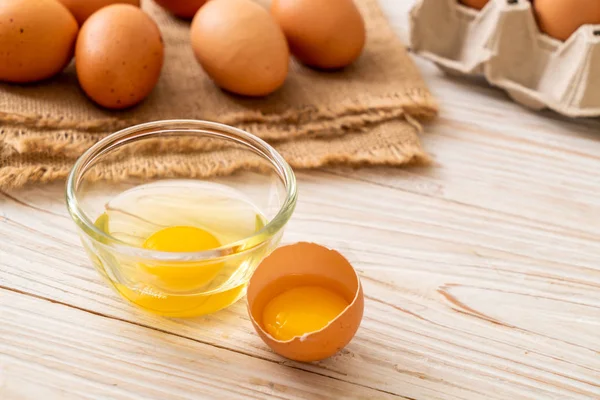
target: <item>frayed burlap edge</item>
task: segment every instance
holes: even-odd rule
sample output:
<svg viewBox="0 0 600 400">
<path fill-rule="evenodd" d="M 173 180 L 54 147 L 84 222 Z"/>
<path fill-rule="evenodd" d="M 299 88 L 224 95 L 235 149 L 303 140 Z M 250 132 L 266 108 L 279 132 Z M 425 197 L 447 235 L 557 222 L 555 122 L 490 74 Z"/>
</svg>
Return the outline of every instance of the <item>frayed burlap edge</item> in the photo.
<svg viewBox="0 0 600 400">
<path fill-rule="evenodd" d="M 67 158 L 76 158 L 95 143 L 113 132 L 98 132 L 93 134 L 71 129 L 47 130 L 36 128 L 28 128 L 5 126 L 0 131 L 0 157 L 7 157 L 17 154 L 60 154 Z M 349 132 L 365 132 L 377 124 L 400 118 L 405 114 L 400 110 L 390 113 L 386 118 L 379 116 L 372 120 L 363 116 L 350 116 L 336 120 L 325 130 L 317 123 L 312 130 L 309 125 L 305 125 L 305 132 L 300 136 L 308 138 L 335 137 L 343 135 Z M 174 140 L 161 140 L 162 145 L 158 146 L 149 142 L 142 142 L 130 147 L 129 149 L 143 152 L 154 151 L 158 152 L 167 149 L 171 149 L 171 143 L 176 141 L 176 148 L 186 147 L 190 150 L 213 150 L 217 148 L 206 141 L 194 139 L 187 140 L 181 139 Z M 288 133 L 296 128 L 292 126 L 278 127 L 262 127 L 257 135 L 255 126 L 249 126 L 241 124 L 235 126 L 255 134 L 265 140 L 274 143 L 296 139 L 297 135 Z"/>
<path fill-rule="evenodd" d="M 431 161 L 421 147 L 417 133 L 419 128 L 415 123 L 404 120 L 397 120 L 382 124 L 365 133 L 353 133 L 332 139 L 326 138 L 303 139 L 275 144 L 275 147 L 294 169 L 309 169 L 323 167 L 329 165 L 368 166 L 402 166 L 412 164 L 427 164 Z M 137 177 L 146 179 L 167 178 L 206 178 L 211 176 L 226 175 L 242 170 L 256 169 L 263 165 L 256 157 L 236 149 L 225 149 L 205 153 L 179 154 L 148 155 L 114 163 L 89 179 L 100 179 L 118 182 Z M 0 189 L 8 189 L 21 187 L 27 184 L 48 183 L 66 179 L 74 161 L 59 155 L 16 154 L 4 159 L 5 165 L 0 165 Z"/>
<path fill-rule="evenodd" d="M 325 135 L 343 128 L 356 129 L 366 124 L 380 122 L 406 114 L 418 119 L 429 120 L 435 117 L 438 111 L 438 104 L 426 88 L 412 90 L 397 95 L 370 101 L 369 105 L 361 105 L 360 103 L 339 105 L 335 108 L 329 107 L 307 106 L 302 108 L 289 110 L 280 114 L 267 114 L 255 110 L 228 114 L 214 121 L 233 126 L 251 131 L 268 140 L 287 139 L 314 134 Z M 0 112 L 0 122 L 5 128 L 43 130 L 75 130 L 79 132 L 100 133 L 111 132 L 149 121 L 145 120 L 111 118 L 91 120 L 89 121 L 71 120 L 61 117 L 34 115 L 28 115 Z M 190 117 L 196 119 L 203 119 L 201 114 Z"/>
</svg>

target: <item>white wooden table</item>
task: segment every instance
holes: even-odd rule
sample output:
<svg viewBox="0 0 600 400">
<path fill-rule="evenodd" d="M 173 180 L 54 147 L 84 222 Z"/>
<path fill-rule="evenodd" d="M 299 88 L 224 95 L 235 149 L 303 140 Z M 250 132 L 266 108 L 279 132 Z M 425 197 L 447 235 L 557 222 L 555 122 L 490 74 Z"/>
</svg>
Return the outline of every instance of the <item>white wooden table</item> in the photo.
<svg viewBox="0 0 600 400">
<path fill-rule="evenodd" d="M 103 283 L 84 254 L 64 206 L 62 185 L 0 195 L 0 399 L 187 399 L 208 398 L 547 399 L 600 399 L 600 120 L 569 121 L 549 112 L 533 113 L 509 101 L 504 94 L 481 83 L 445 77 L 429 63 L 417 61 L 442 106 L 441 116 L 423 135 L 424 146 L 437 160 L 432 168 L 353 170 L 335 169 L 299 174 L 301 199 L 284 241 L 312 240 L 338 249 L 351 259 L 361 275 L 367 299 L 364 321 L 354 341 L 336 357 L 316 364 L 288 362 L 272 353 L 251 329 L 243 302 L 215 315 L 191 320 L 170 320 L 147 314 L 125 303 Z M 386 9 L 403 36 L 409 2 L 386 1 Z"/>
</svg>

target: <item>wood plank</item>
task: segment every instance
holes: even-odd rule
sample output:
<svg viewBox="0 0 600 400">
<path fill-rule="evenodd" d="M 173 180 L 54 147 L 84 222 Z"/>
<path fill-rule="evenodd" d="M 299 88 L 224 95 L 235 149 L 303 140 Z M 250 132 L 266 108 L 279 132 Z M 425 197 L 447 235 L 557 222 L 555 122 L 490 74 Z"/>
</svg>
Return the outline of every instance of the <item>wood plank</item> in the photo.
<svg viewBox="0 0 600 400">
<path fill-rule="evenodd" d="M 473 84 L 473 80 L 453 79 L 445 76 L 429 63 L 417 60 L 429 83 L 440 99 L 442 110 L 439 120 L 426 126 L 422 138 L 426 150 L 432 154 L 436 164 L 429 168 L 395 169 L 365 169 L 349 173 L 348 169 L 329 170 L 339 176 L 352 175 L 356 178 L 407 191 L 496 211 L 503 213 L 546 223 L 549 227 L 557 226 L 592 235 L 595 239 L 600 238 L 600 198 L 597 191 L 600 186 L 600 126 L 600 120 L 584 120 L 570 121 L 548 112 L 533 112 L 508 101 L 503 93 L 489 87 Z"/>
<path fill-rule="evenodd" d="M 351 383 L 329 378 L 184 338 L 97 315 L 73 308 L 6 290 L 0 290 L 0 399 L 53 398 L 161 399 L 232 398 L 270 399 L 275 398 L 306 399 L 327 399 L 331 396 L 360 399 L 377 398 L 388 399 L 400 397 L 362 387 Z"/>
<path fill-rule="evenodd" d="M 111 293 L 98 278 L 81 250 L 73 251 L 78 241 L 58 205 L 44 199 L 56 196 L 22 195 L 41 212 L 14 202 L 6 202 L 4 223 L 0 225 L 0 235 L 6 238 L 0 246 L 0 253 L 4 260 L 12 250 L 8 264 L 0 271 L 5 285 L 96 312 L 215 345 L 396 394 L 417 398 L 478 398 L 492 392 L 500 398 L 534 398 L 536 393 L 574 398 L 587 398 L 600 394 L 598 351 L 593 329 L 600 323 L 600 273 L 592 264 L 598 245 L 587 239 L 565 237 L 530 222 L 492 217 L 494 213 L 474 215 L 470 208 L 419 195 L 414 195 L 368 183 L 329 177 L 326 173 L 300 174 L 301 201 L 285 241 L 314 240 L 342 250 L 361 272 L 367 296 L 367 309 L 362 329 L 346 351 L 331 360 L 309 366 L 280 360 L 259 341 L 249 325 L 243 303 L 219 314 L 195 320 L 165 320 L 135 310 Z M 579 266 L 573 264 L 572 249 L 579 249 Z M 515 249 L 515 236 L 528 245 Z M 485 225 L 478 219 L 486 216 Z"/>
<path fill-rule="evenodd" d="M 386 14 L 392 26 L 399 37 L 405 44 L 409 44 L 409 33 L 408 14 L 410 10 L 415 2 L 414 0 L 405 1 L 389 0 L 381 0 L 380 3 L 383 10 Z"/>
</svg>

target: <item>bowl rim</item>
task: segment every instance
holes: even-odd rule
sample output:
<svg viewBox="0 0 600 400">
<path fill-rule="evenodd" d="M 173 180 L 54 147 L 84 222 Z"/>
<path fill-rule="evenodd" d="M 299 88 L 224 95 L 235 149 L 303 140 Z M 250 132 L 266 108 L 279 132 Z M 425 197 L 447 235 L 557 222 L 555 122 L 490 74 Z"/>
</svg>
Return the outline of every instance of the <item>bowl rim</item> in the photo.
<svg viewBox="0 0 600 400">
<path fill-rule="evenodd" d="M 297 200 L 297 184 L 295 175 L 291 167 L 274 148 L 263 140 L 248 132 L 228 125 L 210 121 L 182 119 L 156 121 L 135 125 L 118 131 L 109 135 L 96 143 L 83 153 L 74 164 L 67 178 L 65 193 L 67 208 L 71 218 L 82 231 L 97 244 L 111 251 L 145 259 L 163 261 L 190 261 L 213 260 L 240 255 L 261 246 L 274 236 L 286 225 L 294 211 Z M 81 208 L 77 199 L 77 190 L 87 169 L 100 156 L 121 146 L 143 138 L 165 133 L 166 132 L 187 134 L 191 135 L 201 133 L 206 135 L 229 139 L 243 145 L 249 150 L 267 160 L 274 168 L 285 187 L 286 197 L 277 214 L 261 229 L 250 236 L 214 249 L 197 252 L 164 252 L 133 246 L 100 230 Z"/>
</svg>

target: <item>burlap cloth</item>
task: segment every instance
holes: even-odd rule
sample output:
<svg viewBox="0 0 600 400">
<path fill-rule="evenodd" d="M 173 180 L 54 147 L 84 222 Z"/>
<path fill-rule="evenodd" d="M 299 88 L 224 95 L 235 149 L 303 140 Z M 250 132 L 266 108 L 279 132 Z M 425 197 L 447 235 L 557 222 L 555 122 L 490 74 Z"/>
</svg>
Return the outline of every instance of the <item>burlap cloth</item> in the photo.
<svg viewBox="0 0 600 400">
<path fill-rule="evenodd" d="M 418 141 L 418 125 L 414 119 L 426 119 L 435 115 L 437 106 L 406 50 L 395 35 L 375 0 L 357 0 L 367 25 L 368 39 L 363 55 L 356 63 L 340 72 L 319 72 L 302 66 L 293 61 L 288 79 L 282 89 L 264 99 L 250 99 L 228 94 L 215 87 L 196 62 L 189 43 L 189 23 L 172 18 L 150 1 L 146 0 L 142 6 L 160 26 L 165 43 L 165 63 L 159 84 L 147 100 L 137 107 L 121 112 L 103 110 L 87 99 L 79 87 L 73 65 L 60 75 L 48 81 L 32 85 L 0 84 L 0 188 L 17 187 L 29 183 L 44 183 L 65 178 L 76 157 L 91 145 L 106 135 L 137 123 L 168 119 L 200 119 L 221 122 L 247 130 L 271 142 L 294 168 L 314 168 L 329 164 L 403 165 L 428 160 Z M 170 160 L 163 147 L 158 153 L 141 153 L 135 160 L 148 175 L 168 175 L 177 169 L 176 160 Z M 241 158 L 225 168 L 208 171 L 199 170 L 195 175 L 227 173 L 244 167 L 246 161 Z M 122 165 L 123 170 L 114 172 L 115 178 L 126 176 L 131 165 Z M 171 146 L 189 146 L 185 141 Z"/>
</svg>

